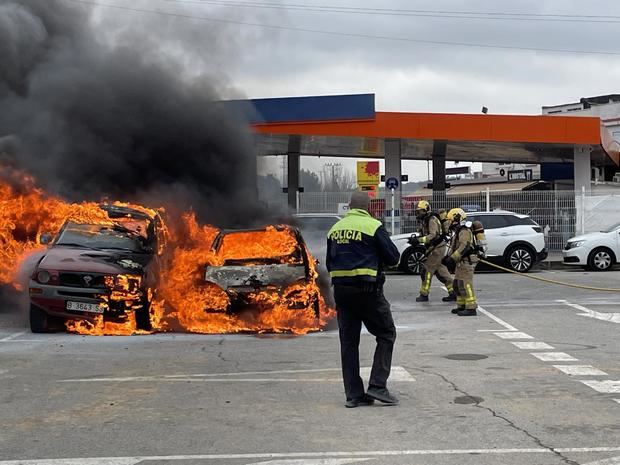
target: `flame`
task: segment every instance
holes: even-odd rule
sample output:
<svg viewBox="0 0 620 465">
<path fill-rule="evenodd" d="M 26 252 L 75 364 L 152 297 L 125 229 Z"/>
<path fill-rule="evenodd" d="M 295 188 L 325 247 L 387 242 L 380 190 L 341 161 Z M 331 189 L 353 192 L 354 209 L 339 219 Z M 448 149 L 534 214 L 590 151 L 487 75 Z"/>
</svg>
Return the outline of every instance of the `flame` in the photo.
<svg viewBox="0 0 620 465">
<path fill-rule="evenodd" d="M 129 313 L 125 322 L 118 322 L 104 321 L 102 315 L 97 315 L 94 322 L 90 322 L 85 320 L 71 320 L 66 322 L 66 327 L 68 332 L 84 335 L 99 336 L 105 335 L 114 336 L 123 336 L 143 334 L 150 334 L 150 331 L 138 330 L 136 325 L 135 314 Z"/>
<path fill-rule="evenodd" d="M 288 227 L 268 227 L 264 230 L 241 232 L 224 236 L 217 253 L 212 249 L 220 231 L 213 226 L 200 224 L 193 213 L 189 212 L 176 219 L 172 219 L 173 232 L 161 226 L 166 248 L 158 251 L 170 266 L 162 269 L 157 289 L 142 289 L 140 276 L 126 275 L 107 276 L 105 282 L 108 292 L 101 294 L 100 306 L 125 316 L 117 321 L 106 321 L 100 314 L 91 322 L 83 320 L 68 321 L 65 326 L 69 332 L 88 335 L 126 335 L 147 333 L 137 329 L 135 313 L 150 301 L 149 316 L 153 332 L 174 330 L 201 333 L 284 332 L 303 334 L 320 329 L 335 316 L 335 311 L 326 305 L 317 284 L 317 274 L 314 260 L 306 250 L 301 250 L 293 230 Z M 146 234 L 145 222 L 130 218 L 110 218 L 107 212 L 94 202 L 69 203 L 38 188 L 33 178 L 20 171 L 0 166 L 0 258 L 4 266 L 0 270 L 0 285 L 10 285 L 20 290 L 17 275 L 22 261 L 31 253 L 46 248 L 39 242 L 42 234 L 56 234 L 66 220 L 86 224 L 114 225 L 118 223 L 138 233 Z M 235 314 L 227 313 L 231 305 L 231 298 L 224 289 L 204 280 L 205 265 L 220 266 L 229 261 L 241 260 L 249 266 L 267 258 L 282 264 L 296 263 L 306 253 L 308 257 L 309 278 L 284 289 L 269 288 L 245 294 L 248 310 Z M 163 211 L 115 201 L 114 206 L 135 208 L 153 219 Z"/>
<path fill-rule="evenodd" d="M 254 310 L 235 314 L 226 313 L 231 303 L 229 295 L 216 285 L 204 281 L 205 265 L 222 265 L 228 260 L 243 260 L 250 265 L 253 260 L 272 258 L 279 259 L 283 264 L 292 261 L 295 253 L 308 252 L 297 250 L 299 246 L 292 230 L 287 227 L 268 227 L 263 231 L 249 231 L 226 235 L 217 254 L 212 249 L 219 230 L 212 227 L 199 225 L 194 215 L 186 214 L 183 218 L 184 244 L 180 247 L 175 247 L 171 258 L 172 266 L 165 275 L 159 290 L 167 305 L 174 309 L 171 315 L 185 331 L 203 333 L 272 332 L 286 332 L 302 334 L 318 330 L 335 316 L 335 312 L 327 307 L 316 282 L 317 275 L 314 259 L 310 258 L 308 265 L 310 278 L 307 282 L 296 284 L 283 291 L 274 289 L 251 293 L 246 296 L 248 307 Z M 320 318 L 316 314 L 316 310 L 320 310 Z M 296 295 L 294 299 L 286 296 Z"/>
</svg>

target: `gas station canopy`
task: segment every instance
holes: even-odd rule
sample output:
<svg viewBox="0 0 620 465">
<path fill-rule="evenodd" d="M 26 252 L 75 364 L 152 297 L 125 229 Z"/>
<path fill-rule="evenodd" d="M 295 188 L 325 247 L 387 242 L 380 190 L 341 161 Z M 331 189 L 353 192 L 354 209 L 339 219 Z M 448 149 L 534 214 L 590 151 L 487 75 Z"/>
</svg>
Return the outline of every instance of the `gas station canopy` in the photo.
<svg viewBox="0 0 620 465">
<path fill-rule="evenodd" d="M 288 99 L 253 100 L 258 113 L 267 102 L 271 105 L 281 104 L 281 113 L 269 112 L 269 120 L 255 121 L 253 127 L 257 135 L 258 155 L 282 155 L 288 153 L 289 135 L 301 135 L 301 155 L 365 158 L 383 158 L 386 139 L 399 139 L 401 143 L 401 159 L 422 160 L 432 159 L 434 140 L 446 143 L 446 159 L 454 161 L 517 163 L 573 163 L 575 146 L 589 146 L 591 150 L 591 163 L 598 166 L 618 166 L 620 162 L 619 147 L 597 117 L 497 115 L 374 112 L 374 95 L 365 94 L 357 96 L 305 97 Z M 303 120 L 291 121 L 286 107 L 298 101 L 307 111 Z M 329 110 L 334 106 L 340 107 L 340 114 Z M 360 111 L 360 106 L 368 106 L 367 111 Z M 350 107 L 355 110 L 347 114 L 346 107 Z"/>
<path fill-rule="evenodd" d="M 590 190 L 592 166 L 599 167 L 605 176 L 613 176 L 620 164 L 620 148 L 598 117 L 463 114 L 376 112 L 374 94 L 281 98 L 233 102 L 250 120 L 254 131 L 258 156 L 287 155 L 289 205 L 294 206 L 299 186 L 300 156 L 318 156 L 364 158 L 385 158 L 385 177 L 401 178 L 401 160 L 431 160 L 433 164 L 433 194 L 446 195 L 446 161 L 459 161 L 538 164 L 548 167 L 549 176 L 558 179 L 573 179 L 575 191 Z M 396 192 L 398 204 L 400 197 L 400 187 Z"/>
</svg>

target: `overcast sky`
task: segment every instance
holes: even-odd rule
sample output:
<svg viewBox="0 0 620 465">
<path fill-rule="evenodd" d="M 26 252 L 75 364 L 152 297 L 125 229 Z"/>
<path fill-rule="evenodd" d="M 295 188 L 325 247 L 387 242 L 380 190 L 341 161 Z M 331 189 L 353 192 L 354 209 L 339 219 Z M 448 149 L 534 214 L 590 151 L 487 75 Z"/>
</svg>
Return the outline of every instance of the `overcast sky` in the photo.
<svg viewBox="0 0 620 465">
<path fill-rule="evenodd" d="M 614 0 L 375 0 L 150 0 L 139 3 L 119 0 L 96 0 L 100 3 L 131 5 L 194 16 L 271 26 L 275 28 L 175 17 L 170 17 L 169 29 L 183 28 L 191 39 L 191 30 L 207 28 L 221 30 L 221 55 L 213 51 L 213 46 L 206 47 L 205 67 L 216 66 L 218 74 L 228 79 L 226 87 L 231 95 L 251 98 L 356 93 L 375 93 L 377 110 L 387 111 L 479 113 L 484 104 L 490 113 L 539 114 L 541 106 L 577 101 L 581 97 L 620 92 L 620 48 L 616 33 L 620 26 L 620 1 Z M 525 14 L 522 20 L 502 20 L 490 14 L 491 19 L 470 19 L 455 17 L 412 16 L 413 12 L 392 12 L 387 9 L 482 13 Z M 411 40 L 471 43 L 523 48 L 577 50 L 617 54 L 583 54 L 423 44 Z M 406 39 L 396 40 L 340 36 L 283 29 L 276 27 L 305 29 Z M 331 11 L 308 11 L 307 6 L 328 7 Z M 359 14 L 361 8 L 382 9 L 372 14 Z M 139 17 L 145 13 L 117 11 L 123 15 Z M 556 21 L 537 21 L 533 15 L 543 15 Z M 346 13 L 333 12 L 333 7 L 352 8 Z M 577 15 L 574 19 L 598 22 L 578 22 L 559 15 Z M 200 54 L 200 43 L 191 45 L 194 54 Z"/>
</svg>

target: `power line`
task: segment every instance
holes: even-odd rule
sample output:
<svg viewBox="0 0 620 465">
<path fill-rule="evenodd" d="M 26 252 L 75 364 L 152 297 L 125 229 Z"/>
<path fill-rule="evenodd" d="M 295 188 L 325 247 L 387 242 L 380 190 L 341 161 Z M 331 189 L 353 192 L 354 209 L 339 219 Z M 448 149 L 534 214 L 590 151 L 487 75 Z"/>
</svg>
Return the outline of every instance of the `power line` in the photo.
<svg viewBox="0 0 620 465">
<path fill-rule="evenodd" d="M 510 13 L 462 11 L 422 10 L 383 8 L 346 7 L 320 5 L 286 4 L 264 2 L 209 0 L 158 0 L 163 2 L 179 4 L 209 5 L 226 7 L 271 9 L 310 12 L 319 12 L 366 15 L 445 18 L 452 19 L 494 20 L 513 21 L 559 22 L 582 23 L 599 23 L 616 24 L 620 23 L 620 16 L 584 15 L 520 13 Z"/>
<path fill-rule="evenodd" d="M 90 0 L 64 0 L 69 2 L 128 11 L 188 19 L 231 24 L 277 30 L 282 30 L 343 37 L 369 39 L 442 46 L 454 46 L 476 48 L 508 50 L 574 54 L 616 56 L 620 56 L 620 52 L 591 50 L 556 49 L 552 48 L 527 47 L 464 42 L 431 40 L 357 33 L 352 33 L 277 25 L 273 25 L 202 16 L 156 10 L 152 10 L 102 3 Z"/>
</svg>

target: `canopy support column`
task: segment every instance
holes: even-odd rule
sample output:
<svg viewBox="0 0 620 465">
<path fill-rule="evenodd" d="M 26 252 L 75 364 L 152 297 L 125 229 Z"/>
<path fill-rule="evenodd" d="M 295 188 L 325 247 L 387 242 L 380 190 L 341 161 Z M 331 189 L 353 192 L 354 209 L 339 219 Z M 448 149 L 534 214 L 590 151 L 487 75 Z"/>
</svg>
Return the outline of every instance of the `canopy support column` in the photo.
<svg viewBox="0 0 620 465">
<path fill-rule="evenodd" d="M 288 196 L 288 204 L 291 209 L 297 209 L 297 200 L 300 178 L 300 163 L 301 141 L 301 135 L 289 135 L 288 141 L 287 158 L 287 174 Z"/>
<path fill-rule="evenodd" d="M 433 203 L 432 208 L 435 209 L 442 208 L 442 204 L 446 197 L 446 165 L 447 141 L 434 140 L 433 145 L 432 159 L 433 165 L 433 176 L 432 180 L 433 190 Z M 435 203 L 439 203 L 439 205 L 434 205 Z"/>
<path fill-rule="evenodd" d="M 392 234 L 401 234 L 401 218 L 400 214 L 401 206 L 401 196 L 402 188 L 401 177 L 402 169 L 401 165 L 402 151 L 402 143 L 401 139 L 385 139 L 385 179 L 393 177 L 398 180 L 398 187 L 394 191 L 394 203 L 395 207 L 394 218 L 394 230 L 389 232 Z M 390 211 L 390 216 L 386 216 L 386 226 L 390 231 L 392 222 L 391 211 L 391 191 L 386 188 L 386 213 Z"/>
</svg>

